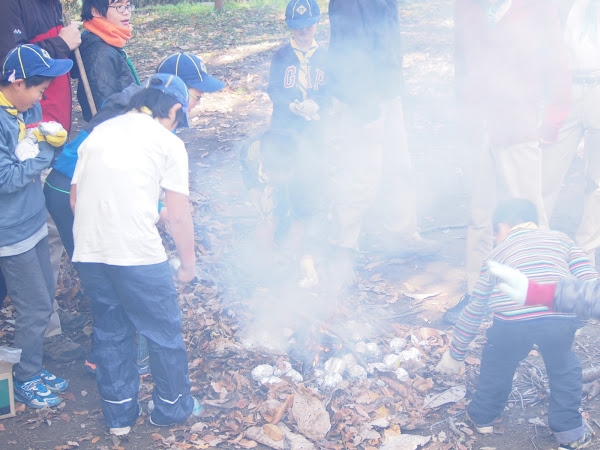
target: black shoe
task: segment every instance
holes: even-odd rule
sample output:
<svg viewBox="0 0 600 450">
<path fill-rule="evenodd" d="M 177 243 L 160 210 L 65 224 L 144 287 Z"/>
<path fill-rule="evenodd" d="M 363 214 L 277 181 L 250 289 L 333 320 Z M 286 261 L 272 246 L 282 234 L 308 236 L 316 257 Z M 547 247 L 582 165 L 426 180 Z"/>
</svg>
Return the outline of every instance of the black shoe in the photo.
<svg viewBox="0 0 600 450">
<path fill-rule="evenodd" d="M 454 325 L 458 321 L 460 314 L 465 306 L 470 302 L 470 296 L 466 293 L 454 307 L 448 309 L 444 314 L 442 320 L 446 323 L 450 325 Z"/>
<path fill-rule="evenodd" d="M 86 357 L 87 353 L 86 349 L 62 334 L 60 334 L 48 338 L 44 338 L 43 343 L 43 350 L 44 356 L 54 361 L 61 363 L 65 363 L 83 359 Z"/>
<path fill-rule="evenodd" d="M 592 435 L 586 430 L 584 436 L 579 440 L 569 443 L 561 444 L 558 446 L 558 450 L 570 450 L 587 448 L 591 443 L 592 439 Z"/>
<path fill-rule="evenodd" d="M 80 330 L 84 327 L 88 320 L 86 316 L 82 314 L 72 314 L 61 309 L 58 310 L 61 327 L 64 330 L 71 331 Z"/>
</svg>

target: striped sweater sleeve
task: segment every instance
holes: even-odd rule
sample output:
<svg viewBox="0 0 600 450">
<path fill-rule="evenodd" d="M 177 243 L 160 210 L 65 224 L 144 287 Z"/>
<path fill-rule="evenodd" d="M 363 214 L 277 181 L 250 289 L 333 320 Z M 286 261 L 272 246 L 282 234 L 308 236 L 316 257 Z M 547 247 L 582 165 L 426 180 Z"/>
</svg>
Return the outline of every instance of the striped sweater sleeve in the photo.
<svg viewBox="0 0 600 450">
<path fill-rule="evenodd" d="M 487 266 L 484 266 L 481 271 L 479 279 L 473 291 L 469 304 L 463 309 L 457 322 L 453 329 L 453 335 L 450 347 L 450 353 L 453 358 L 460 361 L 465 359 L 470 344 L 477 335 L 482 322 L 489 314 L 489 309 L 488 300 L 494 286 L 490 283 L 490 278 L 487 272 Z"/>
</svg>

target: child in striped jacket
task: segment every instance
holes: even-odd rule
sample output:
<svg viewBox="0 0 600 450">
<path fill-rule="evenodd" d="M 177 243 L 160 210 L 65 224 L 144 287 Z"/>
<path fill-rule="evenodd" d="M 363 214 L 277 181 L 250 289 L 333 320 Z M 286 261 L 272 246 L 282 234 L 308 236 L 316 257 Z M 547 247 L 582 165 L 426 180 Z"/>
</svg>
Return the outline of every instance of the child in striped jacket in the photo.
<svg viewBox="0 0 600 450">
<path fill-rule="evenodd" d="M 580 412 L 582 389 L 582 369 L 578 358 L 571 348 L 579 322 L 575 315 L 555 312 L 544 306 L 519 305 L 497 287 L 498 278 L 489 272 L 487 261 L 494 261 L 516 268 L 532 280 L 543 283 L 555 282 L 565 277 L 587 280 L 598 278 L 598 274 L 585 253 L 566 234 L 556 231 L 538 229 L 536 208 L 529 200 L 511 199 L 500 204 L 496 209 L 493 220 L 497 246 L 484 262 L 469 304 L 464 308 L 454 329 L 451 345 L 436 368 L 440 372 L 446 374 L 459 372 L 471 342 L 477 334 L 482 322 L 491 311 L 494 324 L 487 330 L 487 342 L 483 351 L 477 391 L 468 407 L 468 415 L 479 433 L 493 433 L 493 425 L 503 411 L 512 387 L 513 376 L 518 365 L 536 344 L 544 360 L 550 386 L 549 425 L 559 444 L 559 449 L 579 448 L 591 438 L 585 432 Z"/>
</svg>

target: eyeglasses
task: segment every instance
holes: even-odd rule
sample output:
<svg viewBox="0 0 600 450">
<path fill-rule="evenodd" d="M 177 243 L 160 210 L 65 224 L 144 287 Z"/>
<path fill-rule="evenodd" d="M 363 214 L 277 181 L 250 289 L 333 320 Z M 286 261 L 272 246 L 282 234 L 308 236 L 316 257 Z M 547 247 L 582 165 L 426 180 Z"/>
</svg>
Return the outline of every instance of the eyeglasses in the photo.
<svg viewBox="0 0 600 450">
<path fill-rule="evenodd" d="M 199 96 L 194 94 L 190 91 L 188 91 L 190 97 L 195 100 L 198 101 L 202 98 L 202 92 Z"/>
<path fill-rule="evenodd" d="M 110 8 L 114 8 L 117 12 L 122 14 L 126 12 L 124 11 L 128 11 L 133 12 L 135 9 L 135 5 L 134 5 L 130 3 L 125 5 L 107 6 Z"/>
</svg>

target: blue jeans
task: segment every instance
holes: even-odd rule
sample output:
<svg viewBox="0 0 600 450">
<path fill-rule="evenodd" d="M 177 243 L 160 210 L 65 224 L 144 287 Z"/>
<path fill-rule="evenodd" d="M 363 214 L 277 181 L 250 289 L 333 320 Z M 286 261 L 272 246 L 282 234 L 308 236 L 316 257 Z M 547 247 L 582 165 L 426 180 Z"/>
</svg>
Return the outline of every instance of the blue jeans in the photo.
<svg viewBox="0 0 600 450">
<path fill-rule="evenodd" d="M 152 414 L 153 424 L 166 425 L 183 421 L 191 414 L 193 407 L 188 372 L 188 358 L 182 335 L 181 315 L 170 269 L 167 262 L 143 266 L 118 266 L 96 263 L 79 263 L 74 264 L 91 304 L 94 325 L 93 340 L 93 356 L 98 367 L 97 382 L 106 422 L 110 428 L 131 426 L 138 418 L 138 401 L 139 377 L 136 361 L 136 347 L 135 343 L 136 329 L 147 339 L 151 370 L 155 386 L 153 396 L 155 408 Z"/>
<path fill-rule="evenodd" d="M 579 410 L 582 396 L 582 368 L 578 358 L 572 349 L 575 334 L 579 321 L 572 317 L 548 316 L 526 321 L 510 321 L 494 318 L 493 326 L 487 331 L 487 342 L 483 350 L 477 391 L 468 407 L 468 414 L 475 423 L 481 426 L 488 425 L 501 415 L 511 391 L 513 377 L 518 364 L 528 355 L 534 344 L 537 344 L 545 365 L 550 387 L 550 400 L 548 414 L 549 426 L 559 443 L 567 443 L 583 438 L 584 428 Z"/>
</svg>

